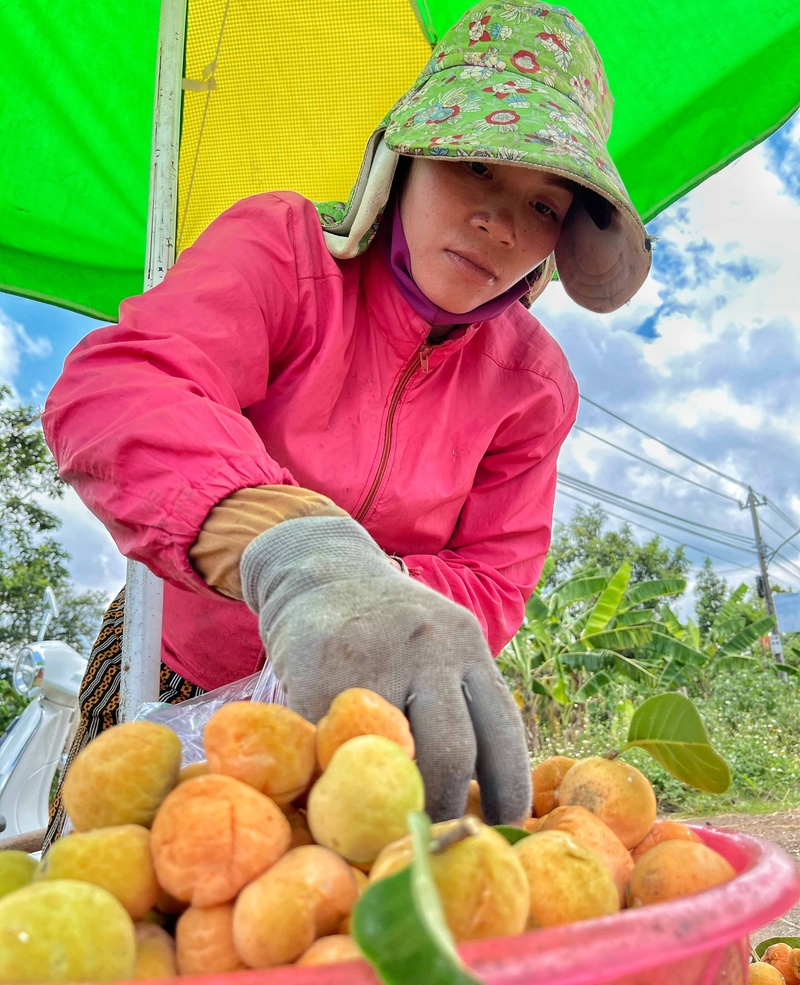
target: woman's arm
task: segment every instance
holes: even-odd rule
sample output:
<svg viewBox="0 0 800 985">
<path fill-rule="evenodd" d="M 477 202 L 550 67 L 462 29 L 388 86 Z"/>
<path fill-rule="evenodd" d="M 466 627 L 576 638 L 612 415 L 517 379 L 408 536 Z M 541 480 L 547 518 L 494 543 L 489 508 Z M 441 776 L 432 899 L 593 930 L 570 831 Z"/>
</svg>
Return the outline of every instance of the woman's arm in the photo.
<svg viewBox="0 0 800 985">
<path fill-rule="evenodd" d="M 478 619 L 492 651 L 496 655 L 521 626 L 525 603 L 538 583 L 550 541 L 557 472 L 557 455 L 576 418 L 579 396 L 576 382 L 568 370 L 563 380 L 546 382 L 546 392 L 528 412 L 500 430 L 478 469 L 472 489 L 463 508 L 456 529 L 447 547 L 436 555 L 409 555 L 403 558 L 412 576 L 471 610 Z"/>
<path fill-rule="evenodd" d="M 73 350 L 47 402 L 42 424 L 62 475 L 110 531 L 122 553 L 147 564 L 155 573 L 179 586 L 212 593 L 190 564 L 187 553 L 212 506 L 243 487 L 296 483 L 292 476 L 268 455 L 261 440 L 241 410 L 265 398 L 270 362 L 290 338 L 298 310 L 298 281 L 295 262 L 295 239 L 305 236 L 303 210 L 292 210 L 292 196 L 265 195 L 243 200 L 217 219 L 180 258 L 161 285 L 121 305 L 119 323 L 93 332 Z"/>
</svg>

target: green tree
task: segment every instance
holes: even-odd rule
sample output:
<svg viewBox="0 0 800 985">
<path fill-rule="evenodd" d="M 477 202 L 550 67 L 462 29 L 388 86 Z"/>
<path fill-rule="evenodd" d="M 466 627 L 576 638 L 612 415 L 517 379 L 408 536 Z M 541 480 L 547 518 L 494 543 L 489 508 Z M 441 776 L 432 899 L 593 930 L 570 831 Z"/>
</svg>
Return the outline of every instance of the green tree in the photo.
<svg viewBox="0 0 800 985">
<path fill-rule="evenodd" d="M 697 578 L 694 589 L 695 609 L 697 625 L 702 638 L 707 639 L 711 627 L 730 594 L 727 584 L 724 579 L 717 575 L 710 558 L 706 557 Z"/>
<path fill-rule="evenodd" d="M 32 405 L 10 404 L 11 391 L 2 385 L 0 396 L 5 405 L 0 407 L 0 659 L 11 657 L 22 643 L 36 638 L 43 611 L 44 590 L 49 585 L 54 589 L 61 614 L 50 626 L 49 634 L 63 639 L 86 654 L 100 622 L 105 596 L 99 592 L 76 593 L 71 583 L 67 564 L 70 556 L 53 535 L 62 522 L 41 502 L 62 497 L 66 487 L 47 448 L 39 423 L 39 413 Z"/>
<path fill-rule="evenodd" d="M 631 583 L 684 577 L 691 566 L 683 545 L 670 550 L 657 535 L 642 544 L 638 543 L 629 524 L 625 523 L 617 530 L 606 530 L 608 516 L 598 503 L 588 508 L 577 507 L 568 523 L 559 525 L 555 531 L 549 554 L 552 564 L 542 585 L 550 588 L 559 582 L 587 568 L 608 568 L 616 570 L 624 562 L 631 566 Z"/>
</svg>

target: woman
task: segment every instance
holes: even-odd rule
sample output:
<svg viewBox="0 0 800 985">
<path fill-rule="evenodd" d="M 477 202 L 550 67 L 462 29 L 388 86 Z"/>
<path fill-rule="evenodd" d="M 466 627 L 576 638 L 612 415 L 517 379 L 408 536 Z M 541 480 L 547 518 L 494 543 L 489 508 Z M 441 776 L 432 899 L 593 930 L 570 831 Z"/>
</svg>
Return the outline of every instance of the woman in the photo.
<svg viewBox="0 0 800 985">
<path fill-rule="evenodd" d="M 599 56 L 580 24 L 563 8 L 505 0 L 472 9 L 440 42 L 422 75 L 373 134 L 350 202 L 316 206 L 294 193 L 269 193 L 241 201 L 213 222 L 156 289 L 122 304 L 119 324 L 95 331 L 72 352 L 47 404 L 43 427 L 64 476 L 109 529 L 124 555 L 143 561 L 165 581 L 162 698 L 177 700 L 250 674 L 264 662 L 264 644 L 291 706 L 315 722 L 342 688 L 363 685 L 381 693 L 409 715 L 426 784 L 427 808 L 435 820 L 461 814 L 472 772 L 476 770 L 490 824 L 524 817 L 531 799 L 522 721 L 491 659 L 518 629 L 549 545 L 558 451 L 575 418 L 579 393 L 562 352 L 526 309 L 550 281 L 556 262 L 563 287 L 577 303 L 594 311 L 612 311 L 631 298 L 648 274 L 650 243 L 605 149 L 613 105 Z M 116 600 L 98 641 L 83 685 L 80 731 L 72 753 L 115 718 L 122 600 Z"/>
</svg>

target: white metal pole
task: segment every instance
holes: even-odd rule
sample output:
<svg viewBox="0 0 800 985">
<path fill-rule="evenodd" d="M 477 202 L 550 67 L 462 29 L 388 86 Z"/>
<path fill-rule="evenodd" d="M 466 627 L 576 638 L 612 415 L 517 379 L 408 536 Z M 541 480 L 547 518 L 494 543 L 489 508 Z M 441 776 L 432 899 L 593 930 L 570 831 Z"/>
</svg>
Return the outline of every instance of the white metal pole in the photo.
<svg viewBox="0 0 800 985">
<path fill-rule="evenodd" d="M 162 281 L 175 256 L 175 234 L 177 207 L 177 183 L 187 0 L 162 0 L 159 29 L 148 217 L 144 290 L 149 289 Z M 160 667 L 163 600 L 163 583 L 142 564 L 128 560 L 127 569 L 119 721 L 130 721 L 141 702 L 158 700 Z"/>
</svg>

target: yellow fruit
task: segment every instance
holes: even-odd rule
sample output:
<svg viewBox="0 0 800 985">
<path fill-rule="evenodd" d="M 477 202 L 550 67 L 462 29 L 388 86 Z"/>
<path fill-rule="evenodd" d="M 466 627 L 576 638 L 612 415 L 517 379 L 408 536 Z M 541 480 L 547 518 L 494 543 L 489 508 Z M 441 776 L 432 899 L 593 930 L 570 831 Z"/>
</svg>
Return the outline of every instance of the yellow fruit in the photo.
<svg viewBox="0 0 800 985">
<path fill-rule="evenodd" d="M 723 857 L 703 844 L 678 840 L 670 840 L 662 843 L 644 854 L 636 863 L 632 872 L 628 889 L 628 906 L 650 905 L 693 894 L 730 880 L 735 877 L 735 870 Z"/>
<path fill-rule="evenodd" d="M 107 891 L 89 884 L 70 880 L 54 880 L 32 884 L 4 897 L 0 902 L 0 983 L 63 982 L 98 982 L 131 979 L 135 962 L 135 936 L 133 923 L 122 905 Z"/>
<path fill-rule="evenodd" d="M 26 852 L 11 850 L 0 851 L 0 898 L 29 884 L 33 879 L 37 866 L 36 860 Z"/>
<path fill-rule="evenodd" d="M 207 775 L 209 772 L 208 762 L 204 761 L 186 764 L 180 769 L 177 782 L 181 783 L 199 776 Z"/>
<path fill-rule="evenodd" d="M 759 962 L 749 965 L 749 976 L 748 981 L 749 985 L 785 985 L 786 980 L 776 967 L 763 962 Z"/>
<path fill-rule="evenodd" d="M 632 849 L 645 838 L 655 821 L 657 808 L 655 795 L 649 780 L 636 768 L 618 759 L 610 760 L 600 757 L 593 757 L 577 762 L 565 775 L 559 790 L 559 806 L 582 806 L 600 818 L 617 836 L 627 849 Z"/>
<path fill-rule="evenodd" d="M 76 830 L 82 832 L 97 828 L 129 824 L 150 826 L 161 803 L 177 781 L 182 755 L 181 742 L 175 733 L 164 725 L 150 722 L 131 722 L 105 730 L 81 751 L 68 771 L 62 787 L 62 795 L 64 807 Z"/>
<path fill-rule="evenodd" d="M 598 855 L 564 831 L 553 830 L 533 834 L 515 844 L 514 851 L 526 874 L 530 888 L 530 903 L 527 928 L 552 926 L 612 914 L 620 909 L 618 890 L 609 871 Z"/>
<path fill-rule="evenodd" d="M 334 933 L 342 921 L 350 912 L 358 897 L 358 888 L 350 866 L 336 854 L 318 845 L 294 848 L 269 870 L 244 888 L 234 906 L 233 929 L 237 952 L 249 967 L 264 968 L 294 962 L 308 949 L 316 938 Z"/>
<path fill-rule="evenodd" d="M 157 925 L 148 922 L 135 924 L 136 944 L 136 952 L 133 979 L 144 980 L 172 977 L 178 974 L 175 955 L 175 941 L 167 932 Z"/>
<path fill-rule="evenodd" d="M 238 970 L 246 967 L 237 954 L 233 936 L 233 903 L 224 903 L 209 907 L 191 907 L 182 914 L 176 925 L 177 958 L 178 970 L 181 975 L 220 973 Z"/>
<path fill-rule="evenodd" d="M 456 942 L 461 942 L 520 933 L 525 928 L 529 909 L 529 886 L 523 867 L 509 843 L 498 832 L 470 817 L 474 834 L 452 844 L 442 852 L 429 856 L 432 874 L 440 896 L 446 920 Z M 410 836 L 384 847 L 370 871 L 370 884 L 400 871 L 410 864 L 413 851 Z M 464 825 L 461 819 L 434 824 L 432 831 L 433 839 L 446 839 Z"/>
<path fill-rule="evenodd" d="M 578 760 L 563 756 L 551 756 L 535 767 L 531 774 L 533 795 L 532 802 L 532 809 L 535 817 L 542 817 L 559 806 L 559 793 L 562 780 L 566 774 Z"/>
<path fill-rule="evenodd" d="M 622 844 L 617 836 L 596 816 L 581 806 L 562 807 L 556 808 L 542 820 L 540 831 L 560 830 L 569 833 L 578 841 L 596 853 L 607 867 L 617 887 L 620 905 L 624 905 L 626 888 L 634 865 L 629 853 Z"/>
<path fill-rule="evenodd" d="M 286 706 L 247 701 L 226 703 L 208 720 L 203 737 L 210 772 L 228 775 L 253 787 L 273 800 L 280 806 L 287 805 L 304 791 L 310 781 L 316 765 L 316 728 Z"/>
<path fill-rule="evenodd" d="M 199 906 L 209 906 L 232 900 L 244 885 L 265 871 L 281 857 L 289 846 L 291 835 L 289 823 L 274 802 L 248 785 L 227 776 L 210 774 L 181 783 L 167 798 L 159 811 L 152 828 L 152 853 L 155 870 L 160 885 L 175 898 Z"/>
<path fill-rule="evenodd" d="M 55 842 L 43 857 L 35 879 L 69 879 L 87 882 L 107 890 L 120 901 L 134 921 L 141 919 L 159 900 L 160 890 L 151 859 L 151 831 L 139 825 L 131 824 L 98 829 L 85 833 L 74 833 Z"/>
<path fill-rule="evenodd" d="M 296 965 L 318 965 L 336 963 L 357 960 L 362 957 L 361 953 L 351 937 L 343 934 L 339 934 L 318 938 L 296 962 Z"/>
<path fill-rule="evenodd" d="M 342 692 L 334 698 L 327 715 L 320 720 L 317 727 L 317 755 L 320 768 L 325 771 L 336 750 L 348 740 L 363 735 L 381 735 L 398 744 L 412 759 L 415 754 L 415 746 L 408 721 L 403 713 L 375 692 L 361 688 L 352 688 Z"/>
<path fill-rule="evenodd" d="M 384 846 L 407 834 L 407 817 L 409 812 L 423 810 L 424 792 L 422 779 L 416 765 L 396 743 L 382 736 L 364 735 L 349 740 L 337 749 L 328 767 L 312 789 L 308 799 L 308 822 L 315 841 L 337 852 L 349 861 L 360 866 L 371 864 Z"/>
<path fill-rule="evenodd" d="M 647 836 L 631 850 L 631 855 L 635 863 L 644 854 L 658 844 L 670 840 L 682 840 L 700 843 L 701 839 L 692 829 L 678 821 L 668 820 L 656 820 Z"/>
</svg>

